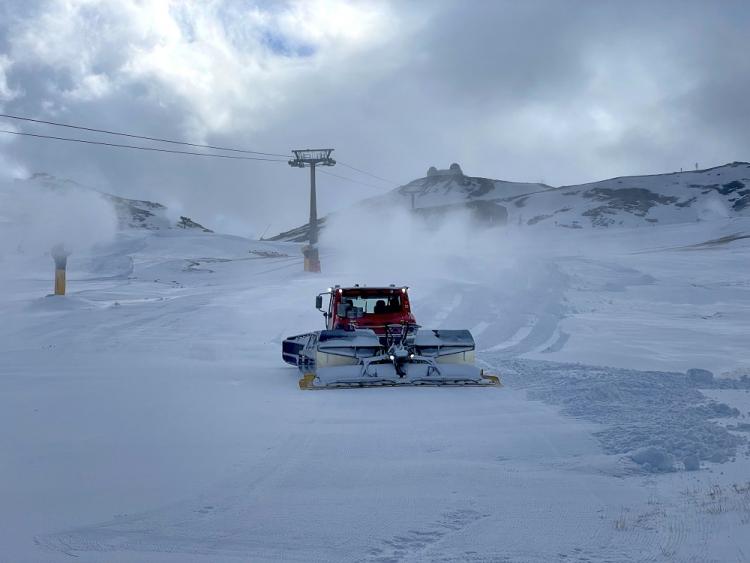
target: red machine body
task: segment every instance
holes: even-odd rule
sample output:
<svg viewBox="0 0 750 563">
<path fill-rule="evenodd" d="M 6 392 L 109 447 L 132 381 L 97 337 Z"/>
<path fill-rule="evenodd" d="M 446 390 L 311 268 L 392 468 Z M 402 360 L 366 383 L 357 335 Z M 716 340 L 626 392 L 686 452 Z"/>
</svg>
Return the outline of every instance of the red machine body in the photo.
<svg viewBox="0 0 750 563">
<path fill-rule="evenodd" d="M 416 324 L 415 318 L 411 311 L 407 287 L 365 287 L 355 286 L 353 287 L 334 287 L 329 290 L 330 299 L 327 311 L 323 311 L 326 321 L 326 329 L 346 329 L 355 328 L 370 329 L 380 336 L 385 334 L 387 325 Z"/>
</svg>

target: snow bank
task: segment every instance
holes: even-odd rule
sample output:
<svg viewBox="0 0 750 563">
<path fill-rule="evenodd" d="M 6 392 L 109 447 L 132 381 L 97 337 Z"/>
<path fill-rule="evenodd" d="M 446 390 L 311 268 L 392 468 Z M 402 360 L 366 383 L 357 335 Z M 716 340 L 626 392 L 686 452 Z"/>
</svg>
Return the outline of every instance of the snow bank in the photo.
<svg viewBox="0 0 750 563">
<path fill-rule="evenodd" d="M 748 441 L 717 423 L 716 419 L 739 416 L 739 411 L 723 403 L 708 400 L 697 388 L 750 388 L 750 380 L 698 379 L 680 373 L 651 372 L 536 361 L 518 361 L 499 363 L 504 380 L 513 387 L 526 389 L 530 398 L 561 406 L 563 413 L 606 425 L 604 429 L 595 434 L 606 453 L 626 455 L 646 472 L 662 472 L 671 471 L 681 466 L 688 470 L 697 469 L 700 461 L 725 462 L 735 457 L 738 447 Z M 489 355 L 486 360 L 493 363 Z"/>
</svg>

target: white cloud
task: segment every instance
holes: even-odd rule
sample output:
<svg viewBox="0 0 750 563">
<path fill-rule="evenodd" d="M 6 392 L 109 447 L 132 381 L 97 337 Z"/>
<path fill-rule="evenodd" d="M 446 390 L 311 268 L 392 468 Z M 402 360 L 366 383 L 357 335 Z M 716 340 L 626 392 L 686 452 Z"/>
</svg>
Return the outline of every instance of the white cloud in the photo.
<svg viewBox="0 0 750 563">
<path fill-rule="evenodd" d="M 147 85 L 154 102 L 161 103 L 177 96 L 191 108 L 188 124 L 190 131 L 200 135 L 243 128 L 258 129 L 268 126 L 274 116 L 285 111 L 290 104 L 302 103 L 307 84 L 320 78 L 319 74 L 337 68 L 358 53 L 386 41 L 394 33 L 393 18 L 387 4 L 357 4 L 338 0 L 320 0 L 271 5 L 267 10 L 215 1 L 193 0 L 170 1 L 152 0 L 138 2 L 99 0 L 53 0 L 36 17 L 25 21 L 11 35 L 13 57 L 21 63 L 46 65 L 69 73 L 69 82 L 62 85 L 61 97 L 83 102 L 105 97 L 114 91 L 135 84 Z"/>
<path fill-rule="evenodd" d="M 0 108 L 3 108 L 2 104 L 11 100 L 18 96 L 19 92 L 11 88 L 8 84 L 7 77 L 7 73 L 12 64 L 10 58 L 6 55 L 0 55 Z"/>
</svg>

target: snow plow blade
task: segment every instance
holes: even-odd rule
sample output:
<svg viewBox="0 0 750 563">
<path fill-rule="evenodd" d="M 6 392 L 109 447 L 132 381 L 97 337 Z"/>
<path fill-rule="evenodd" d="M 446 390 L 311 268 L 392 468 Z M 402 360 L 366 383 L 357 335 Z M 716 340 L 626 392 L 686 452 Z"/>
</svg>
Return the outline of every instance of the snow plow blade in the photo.
<svg viewBox="0 0 750 563">
<path fill-rule="evenodd" d="M 392 386 L 483 386 L 500 385 L 499 377 L 485 373 L 474 365 L 474 340 L 468 330 L 410 330 L 404 327 L 398 329 L 402 332 L 384 339 L 368 329 L 346 330 L 330 330 L 291 337 L 284 342 L 284 359 L 291 364 L 293 357 L 304 376 L 298 381 L 301 389 L 313 389 Z"/>
<path fill-rule="evenodd" d="M 498 376 L 483 373 L 481 369 L 477 368 L 478 374 L 457 373 L 451 370 L 447 370 L 439 375 L 432 374 L 431 376 L 419 375 L 411 377 L 403 377 L 396 375 L 395 370 L 379 369 L 376 375 L 364 377 L 354 375 L 341 368 L 329 368 L 316 373 L 306 373 L 299 381 L 299 387 L 303 390 L 397 386 L 502 386 Z"/>
</svg>

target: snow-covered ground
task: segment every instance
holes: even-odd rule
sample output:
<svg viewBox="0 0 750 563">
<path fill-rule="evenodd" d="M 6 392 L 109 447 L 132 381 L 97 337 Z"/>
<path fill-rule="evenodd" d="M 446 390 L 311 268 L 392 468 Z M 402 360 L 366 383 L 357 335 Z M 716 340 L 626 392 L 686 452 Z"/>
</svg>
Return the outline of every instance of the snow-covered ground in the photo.
<svg viewBox="0 0 750 563">
<path fill-rule="evenodd" d="M 742 561 L 750 559 L 750 461 L 747 448 L 748 384 L 740 376 L 750 374 L 747 332 L 750 321 L 750 237 L 750 219 L 741 218 L 608 230 L 509 230 L 462 237 L 437 235 L 428 247 L 392 249 L 404 233 L 384 231 L 378 241 L 337 238 L 334 224 L 323 239 L 323 275 L 302 274 L 300 246 L 190 231 L 128 231 L 113 242 L 70 257 L 68 297 L 51 297 L 52 261 L 4 255 L 0 284 L 0 559 L 17 562 L 79 561 Z M 352 282 L 409 284 L 416 317 L 423 326 L 473 329 L 482 361 L 505 377 L 504 388 L 403 388 L 301 392 L 297 372 L 279 359 L 282 337 L 323 326 L 313 298 L 326 285 Z M 687 368 L 703 368 L 730 379 L 687 378 Z M 686 471 L 696 460 L 701 470 Z"/>
</svg>

